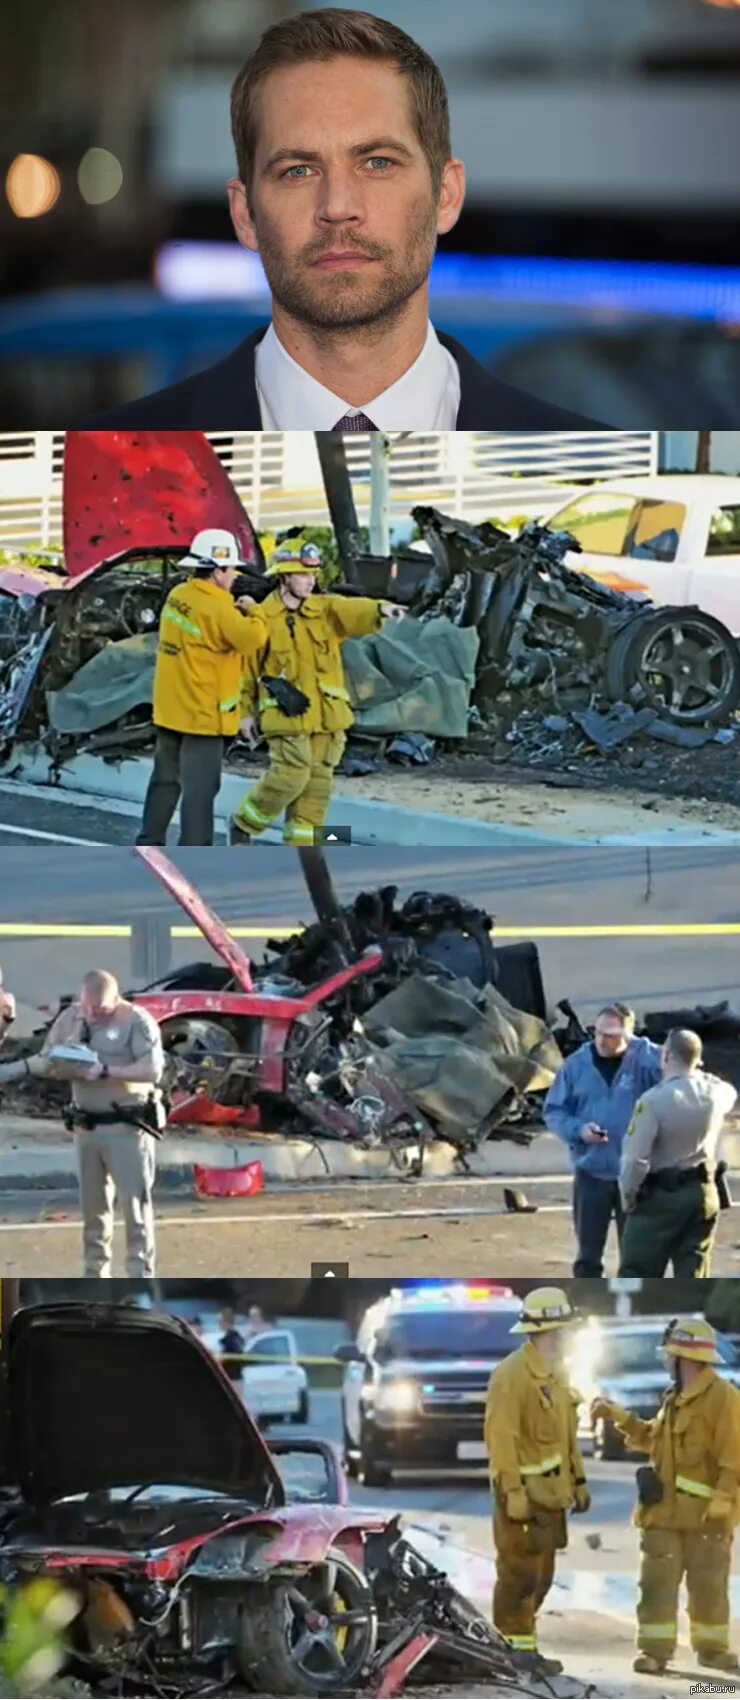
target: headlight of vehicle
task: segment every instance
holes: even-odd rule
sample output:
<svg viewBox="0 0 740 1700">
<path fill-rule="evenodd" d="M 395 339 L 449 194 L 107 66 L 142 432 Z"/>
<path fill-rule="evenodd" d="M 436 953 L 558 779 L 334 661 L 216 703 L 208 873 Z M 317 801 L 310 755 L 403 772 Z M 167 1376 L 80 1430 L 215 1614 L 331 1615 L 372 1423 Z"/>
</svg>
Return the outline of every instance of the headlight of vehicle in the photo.
<svg viewBox="0 0 740 1700">
<path fill-rule="evenodd" d="M 420 1401 L 420 1388 L 418 1383 L 410 1379 L 400 1379 L 381 1383 L 376 1392 L 375 1403 L 378 1409 L 401 1414 L 411 1413 L 418 1408 Z"/>
</svg>

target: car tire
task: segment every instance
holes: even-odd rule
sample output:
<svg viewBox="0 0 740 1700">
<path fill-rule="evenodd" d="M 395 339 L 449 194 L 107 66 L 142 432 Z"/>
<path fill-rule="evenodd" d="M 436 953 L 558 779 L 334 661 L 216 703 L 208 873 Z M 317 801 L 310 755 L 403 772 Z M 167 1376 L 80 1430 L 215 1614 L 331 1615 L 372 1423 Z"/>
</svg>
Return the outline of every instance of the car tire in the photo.
<svg viewBox="0 0 740 1700">
<path fill-rule="evenodd" d="M 363 1421 L 361 1425 L 360 1436 L 358 1477 L 367 1488 L 385 1488 L 390 1487 L 393 1477 L 391 1466 L 374 1455 L 376 1451 L 373 1426 Z"/>
<path fill-rule="evenodd" d="M 347 1476 L 352 1480 L 357 1480 L 359 1476 L 359 1457 L 349 1432 L 346 1419 L 346 1409 L 342 1402 L 342 1421 L 343 1465 Z"/>
<path fill-rule="evenodd" d="M 290 1422 L 294 1425 L 299 1425 L 308 1423 L 310 1418 L 310 1403 L 308 1391 L 304 1389 L 301 1393 L 297 1412 L 290 1417 Z"/>
<path fill-rule="evenodd" d="M 251 1590 L 241 1617 L 238 1666 L 253 1693 L 270 1696 L 303 1697 L 308 1700 L 357 1690 L 362 1672 L 374 1652 L 377 1641 L 377 1616 L 371 1589 L 366 1577 L 340 1548 L 328 1548 L 324 1563 L 313 1567 L 306 1575 L 285 1578 Z M 302 1593 L 313 1609 L 324 1610 L 328 1602 L 339 1611 L 357 1613 L 358 1621 L 338 1634 L 347 1637 L 341 1645 L 341 1662 L 323 1670 L 306 1667 L 321 1661 L 321 1649 L 299 1656 L 296 1651 L 302 1637 L 296 1600 Z M 332 1588 L 329 1602 L 324 1590 Z"/>
<path fill-rule="evenodd" d="M 618 1461 L 624 1458 L 626 1454 L 626 1447 L 625 1442 L 619 1431 L 611 1424 L 600 1419 L 594 1430 L 593 1444 L 594 1450 L 594 1457 L 603 1461 Z"/>
<path fill-rule="evenodd" d="M 371 1462 L 366 1462 L 361 1459 L 358 1474 L 364 1486 L 369 1488 L 386 1489 L 392 1485 L 393 1477 L 392 1470 L 388 1465 Z"/>
<path fill-rule="evenodd" d="M 637 686 L 644 702 L 655 709 L 656 714 L 683 725 L 720 723 L 733 713 L 740 702 L 740 649 L 726 625 L 697 607 L 661 607 L 639 615 L 618 633 L 606 661 L 605 686 L 611 701 L 628 700 Z M 693 690 L 694 700 L 682 700 L 680 705 L 672 706 L 666 699 L 669 678 L 673 678 L 673 690 Z M 675 652 L 686 643 L 684 668 L 687 686 L 667 670 L 672 666 L 680 671 L 681 659 Z M 697 671 L 696 648 L 700 659 L 707 656 L 707 676 L 704 680 Z M 660 672 L 661 655 L 666 672 Z"/>
</svg>

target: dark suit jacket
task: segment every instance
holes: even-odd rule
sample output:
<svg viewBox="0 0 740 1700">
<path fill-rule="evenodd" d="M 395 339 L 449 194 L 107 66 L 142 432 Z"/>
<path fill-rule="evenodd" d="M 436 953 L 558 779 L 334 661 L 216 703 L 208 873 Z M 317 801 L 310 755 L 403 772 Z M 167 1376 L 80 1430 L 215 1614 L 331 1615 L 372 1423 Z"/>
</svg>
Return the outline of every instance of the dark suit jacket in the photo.
<svg viewBox="0 0 740 1700">
<path fill-rule="evenodd" d="M 165 389 L 83 421 L 80 428 L 185 429 L 238 431 L 262 429 L 255 379 L 255 350 L 267 327 L 260 327 L 224 359 L 195 375 Z M 456 429 L 461 430 L 523 430 L 595 428 L 593 422 L 542 401 L 496 379 L 456 340 L 438 331 L 439 339 L 455 358 L 460 372 L 461 400 Z M 293 429 L 310 428 L 307 422 L 296 420 Z"/>
</svg>

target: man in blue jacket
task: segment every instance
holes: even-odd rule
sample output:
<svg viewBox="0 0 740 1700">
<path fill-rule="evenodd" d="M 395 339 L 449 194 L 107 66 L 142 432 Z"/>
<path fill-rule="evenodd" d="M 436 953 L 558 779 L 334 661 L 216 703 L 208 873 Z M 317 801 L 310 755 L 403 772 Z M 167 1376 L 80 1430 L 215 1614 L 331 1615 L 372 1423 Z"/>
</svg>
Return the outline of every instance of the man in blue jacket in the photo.
<svg viewBox="0 0 740 1700">
<path fill-rule="evenodd" d="M 586 1043 L 566 1059 L 545 1101 L 545 1126 L 567 1144 L 574 1173 L 573 1212 L 578 1245 L 574 1276 L 602 1277 L 604 1251 L 612 1216 L 621 1240 L 624 1217 L 618 1181 L 623 1141 L 639 1096 L 661 1080 L 661 1047 L 644 1038 L 634 1037 L 634 1013 L 623 1005 L 613 1004 L 600 1009 L 596 1019 L 594 1040 Z"/>
</svg>

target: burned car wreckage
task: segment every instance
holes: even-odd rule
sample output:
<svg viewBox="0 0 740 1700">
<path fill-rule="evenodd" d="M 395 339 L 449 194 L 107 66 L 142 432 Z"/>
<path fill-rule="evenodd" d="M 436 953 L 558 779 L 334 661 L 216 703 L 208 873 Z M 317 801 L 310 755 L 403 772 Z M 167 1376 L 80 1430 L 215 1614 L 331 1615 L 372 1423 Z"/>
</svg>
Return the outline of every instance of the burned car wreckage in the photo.
<svg viewBox="0 0 740 1700">
<path fill-rule="evenodd" d="M 347 1483 L 334 1448 L 320 1440 L 266 1443 L 223 1370 L 187 1325 L 163 1314 L 78 1302 L 17 1310 L 3 1343 L 0 1478 L 0 1596 L 41 1576 L 64 1586 L 76 1608 L 69 1631 L 66 1671 L 96 1692 L 186 1696 L 229 1692 L 235 1683 L 260 1696 L 395 1695 L 421 1661 L 428 1681 L 493 1679 L 514 1693 L 552 1692 L 536 1656 L 513 1652 L 478 1610 L 418 1550 L 397 1517 L 347 1505 Z M 312 1471 L 295 1472 L 295 1460 L 313 1463 Z"/>
<path fill-rule="evenodd" d="M 511 719 L 526 708 L 564 713 L 601 749 L 612 748 L 635 731 L 646 730 L 669 741 L 689 741 L 734 713 L 740 699 L 740 655 L 730 631 L 700 609 L 663 607 L 613 588 L 564 564 L 580 548 L 572 538 L 531 522 L 515 538 L 491 523 L 472 525 L 424 506 L 412 509 L 424 549 L 405 548 L 389 562 L 362 555 L 344 449 L 322 456 L 326 492 L 347 582 L 334 586 L 348 594 L 386 593 L 405 605 L 409 618 L 391 634 L 346 645 L 348 680 L 360 732 L 372 740 L 393 733 L 460 741 L 495 705 Z M 260 601 L 269 591 L 259 539 L 214 449 L 200 432 L 69 432 L 65 448 L 63 565 L 43 568 L 23 561 L 0 569 L 0 760 L 17 764 L 30 744 L 48 759 L 52 774 L 82 749 L 117 758 L 152 743 L 151 702 L 159 613 L 170 587 L 185 572 L 177 563 L 198 528 L 217 524 L 237 534 L 247 569 L 239 588 Z M 441 682 L 439 691 L 424 691 L 433 673 Z"/>
<path fill-rule="evenodd" d="M 399 1176 L 421 1173 L 425 1152 L 435 1140 L 451 1145 L 461 1168 L 484 1140 L 503 1137 L 527 1142 L 541 1130 L 542 1098 L 568 1052 L 590 1036 L 565 998 L 552 1016 L 547 1008 L 536 944 L 527 940 L 498 945 L 490 915 L 452 894 L 415 892 L 400 906 L 395 885 L 359 894 L 350 905 L 339 906 L 325 854 L 316 848 L 297 851 L 317 919 L 287 941 L 269 941 L 265 962 L 254 964 L 198 891 L 160 849 L 140 847 L 134 851 L 193 920 L 218 960 L 192 962 L 132 995 L 160 1024 L 168 1065 L 169 1125 L 208 1126 L 305 1138 L 345 1140 L 363 1148 L 382 1146 L 397 1154 Z M 681 1017 L 703 1034 L 708 1064 L 733 1075 L 740 1022 L 724 1004 L 711 1009 L 648 1014 L 643 1030 L 658 1041 Z M 58 1114 L 67 1090 L 57 1082 L 31 1079 L 22 1087 L 23 1107 Z M 25 1043 L 27 1053 L 41 1046 L 46 1028 Z M 12 1055 L 12 1042 L 6 1039 L 2 1055 Z"/>
</svg>

